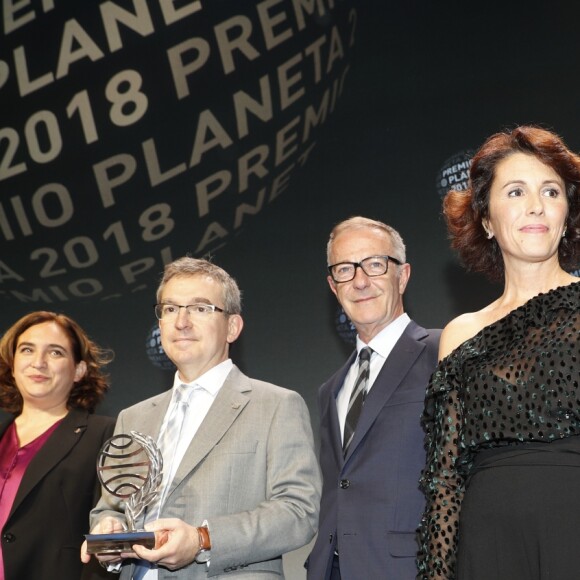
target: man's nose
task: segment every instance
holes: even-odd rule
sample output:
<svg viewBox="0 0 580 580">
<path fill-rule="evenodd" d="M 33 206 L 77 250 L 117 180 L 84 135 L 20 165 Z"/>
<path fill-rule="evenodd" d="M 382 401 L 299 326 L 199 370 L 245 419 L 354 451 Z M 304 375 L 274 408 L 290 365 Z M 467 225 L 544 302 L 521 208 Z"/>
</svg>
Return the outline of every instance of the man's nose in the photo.
<svg viewBox="0 0 580 580">
<path fill-rule="evenodd" d="M 357 287 L 366 287 L 369 283 L 369 277 L 364 271 L 361 265 L 357 264 L 355 267 L 355 275 L 353 279 L 353 284 Z"/>
<path fill-rule="evenodd" d="M 186 307 L 180 307 L 177 313 L 175 320 L 175 327 L 182 328 L 187 327 L 191 325 L 191 317 L 188 312 Z"/>
</svg>

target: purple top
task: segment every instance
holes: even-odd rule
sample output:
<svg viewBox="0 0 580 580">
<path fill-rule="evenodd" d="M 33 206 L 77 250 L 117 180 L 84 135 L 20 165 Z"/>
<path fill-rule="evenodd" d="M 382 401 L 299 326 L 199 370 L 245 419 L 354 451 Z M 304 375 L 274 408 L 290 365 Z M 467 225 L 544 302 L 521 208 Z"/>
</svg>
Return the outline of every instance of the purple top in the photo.
<svg viewBox="0 0 580 580">
<path fill-rule="evenodd" d="M 23 447 L 19 446 L 15 422 L 10 425 L 0 439 L 0 531 L 4 527 L 12 508 L 13 503 L 22 480 L 29 464 L 62 420 L 59 420 L 38 437 Z M 0 546 L 0 580 L 4 580 L 4 569 L 1 545 Z"/>
</svg>

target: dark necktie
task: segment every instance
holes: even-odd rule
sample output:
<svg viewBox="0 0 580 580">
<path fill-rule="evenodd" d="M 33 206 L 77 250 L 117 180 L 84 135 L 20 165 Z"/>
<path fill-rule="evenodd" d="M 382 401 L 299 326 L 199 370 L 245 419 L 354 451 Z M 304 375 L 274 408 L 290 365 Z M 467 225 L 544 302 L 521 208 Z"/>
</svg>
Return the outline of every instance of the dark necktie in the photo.
<svg viewBox="0 0 580 580">
<path fill-rule="evenodd" d="M 367 390 L 370 371 L 370 361 L 372 350 L 370 347 L 364 347 L 359 354 L 359 366 L 358 373 L 351 395 L 347 412 L 344 430 L 343 443 L 343 454 L 346 455 L 349 446 L 352 440 L 362 409 Z"/>
</svg>

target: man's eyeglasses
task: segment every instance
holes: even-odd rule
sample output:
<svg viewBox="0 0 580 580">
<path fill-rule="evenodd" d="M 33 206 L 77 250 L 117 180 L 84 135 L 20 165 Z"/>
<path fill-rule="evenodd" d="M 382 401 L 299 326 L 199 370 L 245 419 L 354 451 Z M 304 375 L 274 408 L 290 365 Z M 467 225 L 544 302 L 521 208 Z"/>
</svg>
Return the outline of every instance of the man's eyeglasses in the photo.
<svg viewBox="0 0 580 580">
<path fill-rule="evenodd" d="M 342 262 L 328 266 L 328 271 L 334 282 L 341 283 L 351 281 L 356 276 L 356 269 L 360 267 L 367 276 L 372 277 L 384 275 L 388 270 L 389 260 L 398 265 L 403 264 L 400 260 L 388 255 L 371 256 L 364 259 L 359 262 Z"/>
<path fill-rule="evenodd" d="M 196 303 L 188 305 L 179 305 L 168 303 L 154 304 L 155 314 L 158 320 L 171 320 L 177 318 L 181 309 L 184 308 L 188 316 L 199 319 L 204 318 L 215 312 L 223 313 L 225 310 L 215 305 L 207 303 Z"/>
</svg>

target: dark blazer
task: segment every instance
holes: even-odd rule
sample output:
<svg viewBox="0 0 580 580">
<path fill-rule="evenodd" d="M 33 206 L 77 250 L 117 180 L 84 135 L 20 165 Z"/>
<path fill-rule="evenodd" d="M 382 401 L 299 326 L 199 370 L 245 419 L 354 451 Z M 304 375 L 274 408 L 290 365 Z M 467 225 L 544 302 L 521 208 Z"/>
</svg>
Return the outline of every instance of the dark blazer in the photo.
<svg viewBox="0 0 580 580">
<path fill-rule="evenodd" d="M 343 460 L 340 430 L 335 399 L 356 356 L 356 350 L 343 367 L 321 386 L 319 393 L 320 421 L 320 460 L 323 476 L 323 488 L 318 537 L 307 563 L 309 580 L 327 580 L 335 550 L 339 552 L 342 580 L 378 579 L 397 580 L 414 580 L 416 573 L 415 557 L 418 550 L 415 535 L 424 506 L 425 499 L 418 486 L 421 471 L 425 464 L 424 435 L 420 422 L 428 381 L 437 363 L 440 330 L 426 330 L 411 321 L 396 344 L 369 392 L 347 455 Z"/>
<path fill-rule="evenodd" d="M 89 513 L 101 494 L 96 471 L 97 455 L 102 445 L 113 434 L 115 419 L 108 417 L 91 415 L 85 411 L 71 410 L 28 466 L 20 485 L 1 537 L 6 580 L 23 580 L 27 578 L 38 580 L 78 580 L 82 577 L 91 577 L 89 573 L 93 566 L 84 568 L 80 560 L 80 547 L 89 528 Z M 0 423 L 0 438 L 13 420 L 12 417 Z M 98 564 L 94 570 L 97 578 L 103 571 Z"/>
</svg>

